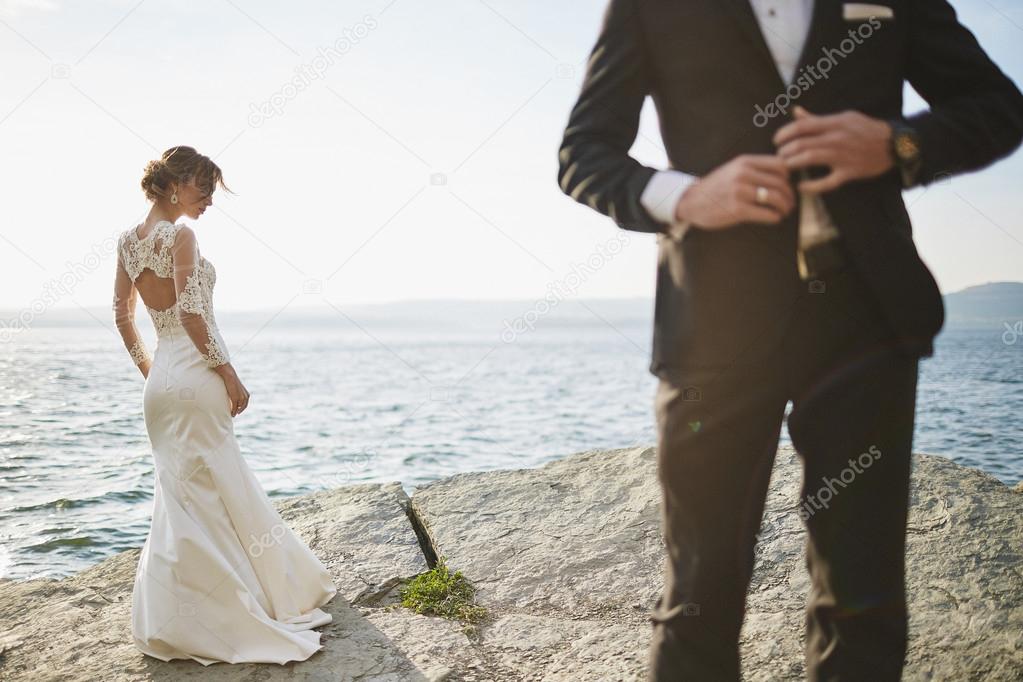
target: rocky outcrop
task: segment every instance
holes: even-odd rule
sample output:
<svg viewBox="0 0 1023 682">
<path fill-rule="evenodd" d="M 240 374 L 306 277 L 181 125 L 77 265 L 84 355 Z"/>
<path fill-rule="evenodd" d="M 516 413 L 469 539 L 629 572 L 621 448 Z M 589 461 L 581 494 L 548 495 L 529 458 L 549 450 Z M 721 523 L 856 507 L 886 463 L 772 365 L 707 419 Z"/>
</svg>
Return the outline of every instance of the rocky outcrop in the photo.
<svg viewBox="0 0 1023 682">
<path fill-rule="evenodd" d="M 0 631 L 7 647 L 0 662 L 0 680 L 48 681 L 209 680 L 440 680 L 450 671 L 445 661 L 473 659 L 472 647 L 455 623 L 393 609 L 395 585 L 429 568 L 407 515 L 408 500 L 399 483 L 351 486 L 283 500 L 276 505 L 283 517 L 330 569 L 339 593 L 324 609 L 333 615 L 333 622 L 321 630 L 324 648 L 307 661 L 288 664 L 202 665 L 189 661 L 164 662 L 140 655 L 131 642 L 129 626 L 131 592 L 139 550 L 126 551 L 72 577 L 58 581 L 39 580 L 0 583 Z"/>
<path fill-rule="evenodd" d="M 0 680 L 40 680 L 632 680 L 644 680 L 650 625 L 646 617 L 661 588 L 663 549 L 659 529 L 659 491 L 653 448 L 585 452 L 533 469 L 458 474 L 420 487 L 409 500 L 397 483 L 352 486 L 279 501 L 282 515 L 332 571 L 340 595 L 327 607 L 335 621 L 323 629 L 325 648 L 307 661 L 284 666 L 169 663 L 143 657 L 130 643 L 128 624 L 132 581 L 139 550 L 119 554 L 78 575 L 59 581 L 0 582 Z M 907 557 L 907 581 L 911 611 L 911 640 L 904 680 L 1018 680 L 1023 661 L 1023 495 L 989 476 L 939 457 L 919 455 L 915 459 Z M 781 449 L 772 478 L 742 642 L 745 677 L 750 680 L 801 680 L 803 611 L 808 583 L 802 561 L 804 535 L 798 513 L 799 460 L 791 450 Z M 447 620 L 414 614 L 395 605 L 398 585 L 426 569 L 436 554 L 474 581 L 491 618 L 474 634 Z"/>
</svg>

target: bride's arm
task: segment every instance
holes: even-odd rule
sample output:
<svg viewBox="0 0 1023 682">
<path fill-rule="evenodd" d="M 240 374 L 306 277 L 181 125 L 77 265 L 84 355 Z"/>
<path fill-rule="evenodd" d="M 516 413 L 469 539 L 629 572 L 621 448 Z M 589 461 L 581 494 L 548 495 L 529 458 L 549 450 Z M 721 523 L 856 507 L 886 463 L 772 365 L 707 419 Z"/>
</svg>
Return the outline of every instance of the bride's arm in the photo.
<svg viewBox="0 0 1023 682">
<path fill-rule="evenodd" d="M 177 296 L 177 313 L 182 325 L 208 366 L 223 379 L 230 403 L 231 416 L 236 416 L 248 406 L 249 393 L 238 377 L 230 361 L 226 348 L 222 348 L 207 322 L 207 315 L 213 312 L 206 309 L 206 300 L 201 291 L 197 267 L 199 260 L 197 243 L 194 232 L 186 225 L 178 230 L 171 248 L 175 289 Z"/>
<path fill-rule="evenodd" d="M 186 226 L 182 226 L 176 234 L 171 249 L 174 285 L 177 298 L 177 315 L 184 329 L 205 361 L 208 367 L 215 369 L 229 364 L 229 358 L 226 348 L 222 347 L 208 325 L 206 303 L 200 288 L 198 268 L 198 249 L 194 231 Z"/>
<path fill-rule="evenodd" d="M 136 288 L 124 267 L 119 252 L 115 281 L 112 307 L 114 312 L 116 326 L 133 361 L 144 377 L 148 377 L 151 364 L 151 359 L 135 324 Z"/>
</svg>

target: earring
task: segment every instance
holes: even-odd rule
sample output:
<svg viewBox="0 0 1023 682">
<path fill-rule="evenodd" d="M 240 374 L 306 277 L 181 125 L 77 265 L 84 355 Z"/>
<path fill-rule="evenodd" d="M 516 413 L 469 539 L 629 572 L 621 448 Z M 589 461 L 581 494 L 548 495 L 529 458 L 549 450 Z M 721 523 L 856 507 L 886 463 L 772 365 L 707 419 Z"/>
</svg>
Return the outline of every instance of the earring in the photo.
<svg viewBox="0 0 1023 682">
<path fill-rule="evenodd" d="M 173 192 L 170 198 L 170 202 L 173 204 L 177 204 L 179 201 L 176 191 L 174 194 Z"/>
</svg>

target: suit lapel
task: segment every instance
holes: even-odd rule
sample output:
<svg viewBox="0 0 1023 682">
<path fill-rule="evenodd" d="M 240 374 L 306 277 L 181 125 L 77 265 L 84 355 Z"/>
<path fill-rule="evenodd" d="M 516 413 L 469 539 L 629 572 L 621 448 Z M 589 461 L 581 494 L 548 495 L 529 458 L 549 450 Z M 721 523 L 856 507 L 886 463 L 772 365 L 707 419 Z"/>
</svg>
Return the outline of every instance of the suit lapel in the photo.
<svg viewBox="0 0 1023 682">
<path fill-rule="evenodd" d="M 797 63 L 794 78 L 798 78 L 801 69 L 815 61 L 825 47 L 830 33 L 829 27 L 841 25 L 840 13 L 842 3 L 835 0 L 814 0 L 809 30 Z M 779 73 L 769 48 L 765 40 L 749 0 L 718 0 L 727 7 L 745 38 L 764 65 L 774 77 L 777 92 L 784 91 L 786 86 Z"/>
<path fill-rule="evenodd" d="M 747 42 L 757 54 L 759 59 L 767 70 L 773 77 L 775 82 L 774 90 L 778 92 L 784 90 L 785 86 L 779 73 L 773 57 L 763 35 L 749 0 L 713 0 L 724 4 L 732 15 L 743 34 Z M 815 5 L 819 3 L 820 0 L 816 0 Z"/>
<path fill-rule="evenodd" d="M 816 60 L 827 46 L 829 28 L 836 25 L 836 20 L 840 21 L 841 3 L 835 0 L 814 0 L 810 27 L 796 66 L 794 81 L 799 75 L 801 70 Z"/>
</svg>

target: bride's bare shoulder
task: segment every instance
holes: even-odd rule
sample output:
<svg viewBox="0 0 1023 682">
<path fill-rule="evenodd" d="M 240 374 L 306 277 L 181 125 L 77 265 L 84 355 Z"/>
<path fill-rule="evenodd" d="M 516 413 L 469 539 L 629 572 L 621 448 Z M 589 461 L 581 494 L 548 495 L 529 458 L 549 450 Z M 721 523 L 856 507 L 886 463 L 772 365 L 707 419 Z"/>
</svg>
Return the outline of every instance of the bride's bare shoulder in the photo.
<svg viewBox="0 0 1023 682">
<path fill-rule="evenodd" d="M 175 238 L 179 240 L 195 242 L 197 240 L 195 232 L 191 227 L 183 223 L 177 223 L 173 225 Z"/>
<path fill-rule="evenodd" d="M 198 249 L 197 237 L 195 231 L 189 226 L 183 223 L 176 223 L 172 225 L 168 225 L 168 230 L 172 229 L 169 240 L 173 251 L 179 252 L 183 249 L 194 250 Z"/>
</svg>

